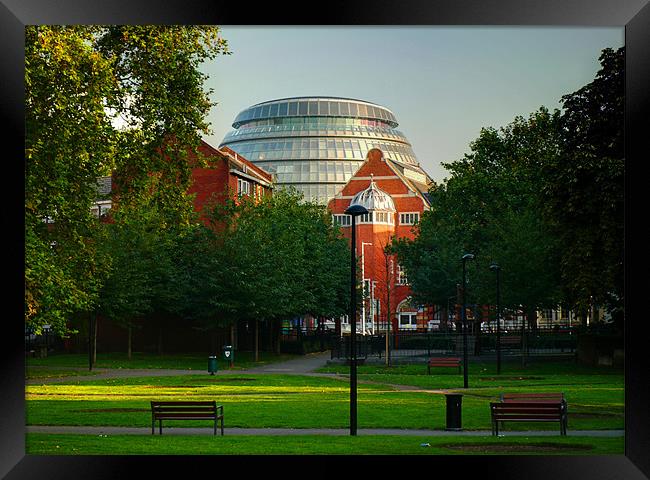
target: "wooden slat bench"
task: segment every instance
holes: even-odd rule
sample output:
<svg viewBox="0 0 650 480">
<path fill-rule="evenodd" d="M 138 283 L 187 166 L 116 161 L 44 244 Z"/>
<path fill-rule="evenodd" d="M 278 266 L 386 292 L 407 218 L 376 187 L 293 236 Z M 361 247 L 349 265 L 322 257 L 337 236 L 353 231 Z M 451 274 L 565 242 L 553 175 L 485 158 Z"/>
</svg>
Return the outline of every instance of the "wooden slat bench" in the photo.
<svg viewBox="0 0 650 480">
<path fill-rule="evenodd" d="M 159 432 L 162 436 L 162 420 L 214 420 L 214 433 L 216 436 L 217 430 L 217 424 L 220 420 L 221 431 L 221 435 L 224 436 L 224 427 L 223 422 L 224 418 L 223 405 L 216 405 L 216 401 L 169 401 L 157 402 L 151 401 L 152 417 L 152 435 L 155 431 L 155 422 L 159 421 Z"/>
<path fill-rule="evenodd" d="M 565 402 L 565 400 L 563 392 L 551 393 L 500 393 L 500 402 L 525 402 L 529 401 L 538 402 Z"/>
<path fill-rule="evenodd" d="M 498 435 L 500 421 L 502 426 L 504 421 L 535 422 L 539 422 L 543 421 L 548 422 L 558 421 L 560 425 L 560 431 L 561 435 L 566 435 L 567 425 L 567 410 L 565 401 L 535 401 L 529 400 L 521 401 L 510 400 L 502 402 L 490 402 L 492 426 L 492 435 Z"/>
<path fill-rule="evenodd" d="M 501 336 L 499 342 L 501 347 L 510 348 L 516 347 L 521 345 L 521 336 L 509 335 L 505 335 L 507 336 Z"/>
<path fill-rule="evenodd" d="M 429 375 L 432 367 L 457 367 L 460 374 L 461 368 L 461 362 L 460 358 L 454 357 L 434 357 L 429 359 L 427 363 L 427 372 Z"/>
</svg>

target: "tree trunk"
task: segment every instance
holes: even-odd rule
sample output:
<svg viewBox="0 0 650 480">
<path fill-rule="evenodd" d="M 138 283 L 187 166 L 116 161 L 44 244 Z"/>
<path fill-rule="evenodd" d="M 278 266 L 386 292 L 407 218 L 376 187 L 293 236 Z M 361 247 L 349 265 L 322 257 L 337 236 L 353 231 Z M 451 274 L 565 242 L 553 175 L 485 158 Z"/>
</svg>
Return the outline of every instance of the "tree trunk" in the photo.
<svg viewBox="0 0 650 480">
<path fill-rule="evenodd" d="M 481 350 L 480 346 L 481 338 L 481 328 L 482 316 L 483 316 L 482 312 L 479 308 L 475 308 L 474 311 L 474 355 L 479 357 Z"/>
<path fill-rule="evenodd" d="M 88 356 L 89 369 L 91 372 L 93 367 L 94 361 L 93 363 L 92 344 L 92 335 L 94 319 L 94 314 L 89 312 L 88 317 L 88 334 L 87 338 Z"/>
<path fill-rule="evenodd" d="M 386 366 L 390 366 L 390 337 L 392 322 L 390 306 L 390 295 L 388 292 L 387 296 L 387 300 L 386 304 L 387 312 L 386 334 L 385 345 L 385 360 Z"/>
<path fill-rule="evenodd" d="M 132 328 L 130 324 L 127 329 L 127 357 L 130 362 L 132 359 Z"/>
<path fill-rule="evenodd" d="M 318 318 L 318 333 L 319 337 L 320 349 L 321 352 L 325 351 L 324 340 L 324 317 L 320 316 Z"/>
<path fill-rule="evenodd" d="M 281 350 L 281 340 L 280 336 L 281 326 L 281 320 L 276 320 L 275 323 L 274 333 L 275 343 L 276 354 L 280 356 Z"/>
<path fill-rule="evenodd" d="M 528 347 L 527 336 L 528 333 L 526 328 L 526 324 L 528 320 L 528 316 L 530 313 L 530 311 L 526 310 L 522 318 L 521 344 L 521 353 L 522 367 L 526 367 L 527 363 L 527 351 Z"/>
<path fill-rule="evenodd" d="M 390 366 L 390 341 L 391 319 L 391 302 L 390 302 L 392 286 L 391 283 L 392 278 L 388 262 L 386 265 L 387 282 L 386 287 L 386 315 L 387 321 L 386 328 L 385 351 L 385 362 L 386 366 Z"/>
<path fill-rule="evenodd" d="M 158 346 L 157 344 L 158 355 L 162 356 L 163 354 L 163 330 L 161 326 L 158 331 Z"/>
<path fill-rule="evenodd" d="M 528 312 L 528 320 L 529 330 L 533 333 L 537 331 L 538 324 L 537 323 L 537 312 L 536 308 L 531 308 Z"/>
<path fill-rule="evenodd" d="M 255 362 L 259 362 L 259 321 L 256 317 L 255 322 L 254 344 L 255 358 Z"/>
<path fill-rule="evenodd" d="M 99 316 L 95 315 L 93 333 L 93 364 L 96 364 L 97 360 L 97 337 L 98 321 L 98 317 Z"/>
<path fill-rule="evenodd" d="M 236 323 L 232 323 L 230 327 L 230 344 L 232 348 L 232 349 L 234 353 L 235 348 L 236 332 Z M 232 352 L 229 364 L 232 368 L 233 363 L 232 356 Z"/>
<path fill-rule="evenodd" d="M 455 328 L 456 332 L 462 332 L 463 325 L 462 324 L 462 316 L 463 314 L 462 309 L 462 305 L 459 300 L 463 297 L 462 289 L 460 284 L 457 284 L 456 296 L 455 315 Z"/>
</svg>

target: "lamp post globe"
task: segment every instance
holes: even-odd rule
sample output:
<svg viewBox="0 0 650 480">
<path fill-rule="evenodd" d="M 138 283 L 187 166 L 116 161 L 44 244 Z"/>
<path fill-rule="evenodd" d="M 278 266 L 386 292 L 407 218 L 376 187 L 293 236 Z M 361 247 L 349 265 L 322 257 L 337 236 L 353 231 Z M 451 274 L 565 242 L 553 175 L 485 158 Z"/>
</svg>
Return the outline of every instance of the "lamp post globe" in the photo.
<svg viewBox="0 0 650 480">
<path fill-rule="evenodd" d="M 474 255 L 470 253 L 462 255 L 462 295 L 463 299 L 462 304 L 462 317 L 463 339 L 463 370 L 464 388 L 468 388 L 468 359 L 467 336 L 466 306 L 466 264 L 467 260 L 474 260 Z"/>
<path fill-rule="evenodd" d="M 357 374 L 356 341 L 356 276 L 356 216 L 367 214 L 368 210 L 362 205 L 356 204 L 352 204 L 343 212 L 351 216 L 351 280 L 350 303 L 350 325 L 351 329 L 350 338 L 350 435 L 356 436 L 357 432 Z"/>
</svg>

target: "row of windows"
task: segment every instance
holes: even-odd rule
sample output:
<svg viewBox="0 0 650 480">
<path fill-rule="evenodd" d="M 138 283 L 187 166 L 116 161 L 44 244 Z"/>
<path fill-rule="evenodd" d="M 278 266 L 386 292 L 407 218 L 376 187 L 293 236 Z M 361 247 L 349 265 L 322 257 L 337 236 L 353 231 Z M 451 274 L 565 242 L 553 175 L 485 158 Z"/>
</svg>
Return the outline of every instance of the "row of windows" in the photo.
<svg viewBox="0 0 650 480">
<path fill-rule="evenodd" d="M 242 179 L 238 178 L 238 194 L 239 196 L 244 195 L 248 195 L 250 192 L 250 182 Z"/>
<path fill-rule="evenodd" d="M 351 217 L 350 215 L 342 214 L 335 214 L 333 215 L 332 216 L 333 224 L 343 227 L 347 227 L 351 226 Z"/>
<path fill-rule="evenodd" d="M 417 326 L 417 313 L 399 313 L 399 327 L 402 329 L 415 329 Z"/>
<path fill-rule="evenodd" d="M 286 184 L 282 185 L 278 185 L 278 188 L 294 188 L 299 192 L 303 194 L 305 201 L 314 201 L 324 205 L 326 205 L 332 197 L 333 197 L 343 188 L 344 184 Z"/>
<path fill-rule="evenodd" d="M 355 102 L 318 100 L 306 101 L 292 101 L 266 104 L 245 110 L 235 119 L 235 123 L 245 122 L 254 119 L 281 116 L 279 117 L 289 116 L 322 115 L 364 117 L 376 118 L 394 122 L 396 121 L 395 117 L 385 109 Z"/>
<path fill-rule="evenodd" d="M 417 212 L 410 212 L 408 213 L 400 213 L 400 224 L 405 225 L 413 225 L 419 222 L 419 215 L 421 215 Z"/>
<path fill-rule="evenodd" d="M 355 160 L 362 162 L 366 157 L 362 151 L 328 150 L 298 150 L 286 151 L 264 152 L 255 152 L 251 153 L 237 150 L 239 154 L 254 162 L 263 161 L 290 160 L 318 160 L 322 159 L 341 160 Z M 410 165 L 415 165 L 414 157 L 390 151 L 389 149 L 382 149 L 386 157 L 394 161 Z"/>
<path fill-rule="evenodd" d="M 255 140 L 269 138 L 307 137 L 333 137 L 337 138 L 346 137 L 351 137 L 355 138 L 362 137 L 392 140 L 404 143 L 408 143 L 403 133 L 398 130 L 368 126 L 351 125 L 347 126 L 329 126 L 318 124 L 314 125 L 276 126 L 257 126 L 249 128 L 244 128 L 228 132 L 224 138 L 222 144 L 226 144 L 234 141 L 239 141 L 251 139 Z"/>
<path fill-rule="evenodd" d="M 264 192 L 264 188 L 258 184 L 254 184 L 249 181 L 239 178 L 237 180 L 238 185 L 237 190 L 238 196 L 249 195 L 253 195 L 257 199 L 261 199 Z"/>
<path fill-rule="evenodd" d="M 327 149 L 334 150 L 362 150 L 371 148 L 378 142 L 361 140 L 328 138 L 302 138 L 304 139 L 286 140 L 282 139 L 276 140 L 242 142 L 237 145 L 238 149 L 246 149 L 247 147 L 252 151 L 259 151 L 266 152 L 278 150 L 291 150 L 300 149 L 323 150 Z M 393 147 L 393 151 L 401 151 L 407 153 L 407 148 L 403 143 L 389 143 Z"/>
<path fill-rule="evenodd" d="M 379 120 L 364 118 L 336 117 L 308 117 L 292 117 L 270 118 L 254 120 L 238 127 L 238 131 L 246 131 L 250 129 L 267 127 L 284 128 L 300 127 L 313 128 L 317 127 L 324 128 L 340 128 L 350 126 L 361 126 L 386 129 L 393 129 L 392 124 Z"/>
<path fill-rule="evenodd" d="M 363 162 L 357 161 L 352 162 L 348 161 L 326 161 L 320 160 L 318 161 L 306 161 L 284 162 L 265 162 L 260 165 L 269 172 L 281 174 L 286 173 L 335 173 L 354 174 Z"/>
<path fill-rule="evenodd" d="M 359 216 L 359 223 L 382 223 L 393 224 L 393 215 L 388 212 L 367 212 L 369 213 Z M 405 225 L 411 225 L 415 223 L 419 220 L 419 212 L 413 212 L 411 213 L 400 213 L 400 224 Z M 343 227 L 351 226 L 351 216 L 344 214 L 333 214 L 332 219 L 333 223 Z M 407 284 L 406 275 L 398 264 L 398 283 L 403 284 Z"/>
<path fill-rule="evenodd" d="M 336 173 L 299 173 L 277 174 L 277 184 L 305 182 L 309 183 L 330 182 L 335 182 L 343 184 L 347 183 L 347 182 L 353 174 L 351 173 L 343 173 L 340 172 Z"/>
<path fill-rule="evenodd" d="M 374 212 L 372 211 L 365 214 L 359 216 L 359 220 L 358 223 L 381 223 L 393 225 L 393 216 L 386 212 Z"/>
<path fill-rule="evenodd" d="M 369 150 L 373 148 L 379 148 L 384 153 L 385 157 L 395 161 L 407 164 L 417 165 L 417 161 L 411 149 L 400 144 L 392 144 L 380 142 L 359 142 L 364 144 L 361 149 L 324 149 L 300 148 L 268 150 L 262 149 L 257 145 L 252 143 L 230 145 L 232 149 L 249 160 L 254 162 L 258 161 L 289 160 L 347 159 L 352 160 L 364 161 Z"/>
<path fill-rule="evenodd" d="M 408 279 L 405 271 L 402 266 L 398 264 L 397 267 L 397 284 L 400 285 L 408 285 Z"/>
<path fill-rule="evenodd" d="M 291 151 L 305 150 L 318 151 L 322 150 L 339 151 L 367 151 L 373 148 L 384 148 L 393 152 L 408 155 L 413 155 L 411 148 L 407 144 L 392 142 L 386 142 L 371 140 L 326 139 L 320 138 L 306 138 L 299 140 L 283 140 L 283 139 L 271 141 L 248 141 L 235 144 L 230 147 L 239 152 L 245 152 L 253 153 L 257 152 L 268 153 L 276 151 L 290 152 Z"/>
<path fill-rule="evenodd" d="M 263 154 L 258 155 L 258 161 L 269 160 L 283 160 L 287 159 L 304 160 L 328 159 L 333 160 L 355 160 L 361 163 L 365 160 L 366 156 L 360 151 L 355 151 L 351 152 L 345 151 L 328 151 L 320 152 L 317 156 L 314 152 L 304 151 L 290 152 L 290 155 L 283 156 L 277 153 L 267 156 Z M 385 154 L 385 158 L 407 165 L 417 165 L 414 157 L 403 155 L 399 153 L 391 152 L 386 149 L 381 149 Z"/>
</svg>

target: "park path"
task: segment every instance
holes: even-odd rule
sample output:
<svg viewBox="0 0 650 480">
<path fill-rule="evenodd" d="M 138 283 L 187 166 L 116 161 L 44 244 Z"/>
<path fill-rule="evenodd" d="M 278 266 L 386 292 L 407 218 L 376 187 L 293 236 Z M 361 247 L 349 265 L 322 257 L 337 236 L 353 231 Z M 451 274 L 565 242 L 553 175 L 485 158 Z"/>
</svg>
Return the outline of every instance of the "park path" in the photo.
<svg viewBox="0 0 650 480">
<path fill-rule="evenodd" d="M 85 367 L 61 367 L 61 370 L 74 371 L 79 371 L 79 374 L 66 376 L 45 378 L 34 378 L 25 380 L 27 385 L 37 385 L 55 383 L 63 383 L 77 380 L 82 381 L 86 380 L 153 376 L 207 375 L 207 370 L 177 369 L 122 369 L 96 368 L 93 374 L 84 375 L 80 372 L 88 372 Z M 298 358 L 241 370 L 219 369 L 216 373 L 217 375 L 232 374 L 294 374 L 299 375 L 312 373 L 316 369 L 325 365 L 330 358 L 330 351 L 311 353 Z M 339 376 L 336 374 L 315 374 L 329 376 Z M 57 367 L 43 367 L 52 370 Z M 39 367 L 29 367 L 35 371 Z"/>
<path fill-rule="evenodd" d="M 314 372 L 315 370 L 326 365 L 331 356 L 329 351 L 307 354 L 295 359 L 263 365 L 241 370 L 219 369 L 216 373 L 217 375 L 232 374 L 282 374 L 316 376 L 348 379 L 348 374 Z M 71 381 L 100 380 L 104 379 L 155 376 L 207 375 L 207 370 L 176 369 L 118 369 L 96 368 L 93 374 L 85 375 L 79 374 L 66 376 L 45 378 L 35 378 L 26 380 L 26 385 L 37 385 L 63 383 Z M 426 390 L 419 387 L 407 385 L 388 384 L 384 382 L 360 381 L 358 383 L 374 383 L 388 385 L 398 390 L 414 392 L 418 391 L 434 393 L 445 393 L 445 390 Z M 59 367 L 63 370 L 72 371 L 87 372 L 85 367 Z M 45 367 L 49 369 L 54 369 L 57 367 Z M 39 367 L 30 367 L 35 370 Z"/>
<path fill-rule="evenodd" d="M 151 427 L 117 427 L 101 426 L 97 427 L 81 426 L 30 426 L 26 427 L 26 433 L 67 434 L 113 435 L 151 435 Z M 265 435 L 270 436 L 293 435 L 323 435 L 350 436 L 350 429 L 276 428 L 225 428 L 224 430 L 224 435 L 253 435 L 258 436 Z M 465 430 L 457 431 L 435 430 L 405 429 L 370 429 L 358 428 L 357 435 L 375 435 L 426 436 L 462 436 L 489 437 L 493 435 L 490 430 Z M 163 427 L 163 435 L 213 435 L 213 427 Z M 568 430 L 566 436 L 577 437 L 617 437 L 624 436 L 624 430 Z M 545 436 L 559 437 L 559 432 L 555 430 L 548 430 L 544 431 L 509 431 L 498 437 Z M 159 435 L 157 426 L 155 427 L 155 435 Z"/>
</svg>

